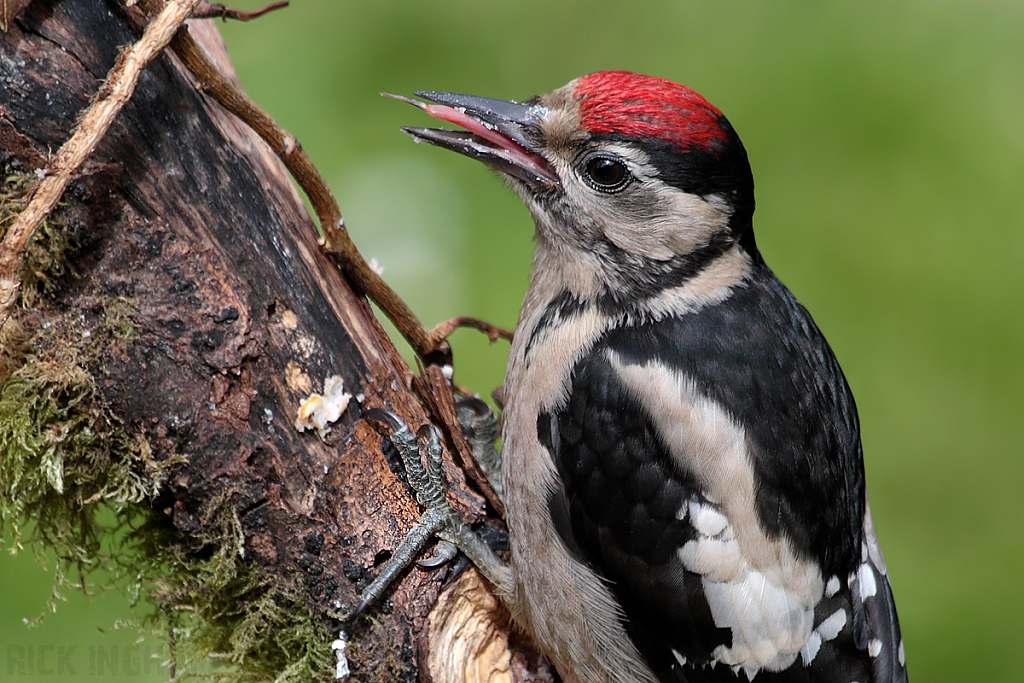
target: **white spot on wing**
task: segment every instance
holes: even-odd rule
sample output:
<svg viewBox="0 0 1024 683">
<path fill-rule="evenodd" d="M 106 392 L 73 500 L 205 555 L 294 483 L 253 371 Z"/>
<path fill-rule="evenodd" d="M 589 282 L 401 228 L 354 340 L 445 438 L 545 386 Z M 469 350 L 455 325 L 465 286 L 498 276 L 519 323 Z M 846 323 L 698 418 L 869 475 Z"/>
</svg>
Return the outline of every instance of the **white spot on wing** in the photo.
<svg viewBox="0 0 1024 683">
<path fill-rule="evenodd" d="M 679 653 L 677 650 L 673 649 L 671 651 L 673 655 L 681 667 L 682 666 L 686 666 L 687 662 L 687 658 Z"/>
<path fill-rule="evenodd" d="M 829 617 L 821 622 L 815 630 L 820 634 L 823 642 L 829 641 L 837 637 L 840 632 L 847 622 L 847 615 L 845 610 L 840 608 Z"/>
<path fill-rule="evenodd" d="M 868 644 L 868 652 L 870 656 L 874 658 L 878 656 L 881 652 L 882 648 L 882 644 L 881 640 L 877 639 L 871 639 Z"/>
<path fill-rule="evenodd" d="M 905 666 L 905 656 L 903 640 L 901 639 L 900 643 L 898 647 L 898 660 L 901 666 Z"/>
<path fill-rule="evenodd" d="M 864 563 L 858 568 L 859 589 L 861 600 L 864 601 L 877 594 L 877 585 L 873 569 L 870 564 Z"/>
<path fill-rule="evenodd" d="M 812 663 L 818 652 L 822 643 L 820 635 L 816 632 L 812 632 L 812 633 L 800 654 L 804 665 L 807 666 Z"/>
<path fill-rule="evenodd" d="M 830 598 L 837 594 L 840 588 L 840 579 L 836 576 L 832 576 L 829 580 L 826 585 L 825 590 L 825 597 Z"/>
<path fill-rule="evenodd" d="M 806 644 L 800 652 L 804 665 L 810 665 L 816 656 L 823 642 L 833 640 L 846 624 L 847 616 L 844 609 L 839 609 L 829 617 L 821 622 L 817 628 L 811 634 Z"/>
<path fill-rule="evenodd" d="M 703 536 L 712 537 L 717 536 L 725 530 L 728 525 L 728 521 L 724 514 L 710 505 L 701 505 L 699 502 L 691 500 L 689 504 L 689 510 L 694 528 Z"/>
</svg>

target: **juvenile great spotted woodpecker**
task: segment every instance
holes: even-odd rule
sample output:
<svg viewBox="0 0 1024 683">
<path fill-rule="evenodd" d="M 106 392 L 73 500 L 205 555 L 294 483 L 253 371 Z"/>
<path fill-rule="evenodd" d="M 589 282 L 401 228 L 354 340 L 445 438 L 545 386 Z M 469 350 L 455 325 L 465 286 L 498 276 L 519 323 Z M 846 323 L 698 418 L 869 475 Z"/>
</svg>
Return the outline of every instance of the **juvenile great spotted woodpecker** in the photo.
<svg viewBox="0 0 1024 683">
<path fill-rule="evenodd" d="M 465 130 L 405 128 L 414 138 L 482 160 L 503 174 L 531 211 L 536 225 L 536 246 L 528 289 L 511 350 L 506 382 L 500 483 L 510 532 L 511 560 L 508 566 L 472 543 L 456 519 L 431 528 L 469 553 L 568 683 L 771 681 L 777 682 L 886 683 L 905 681 L 904 650 L 885 565 L 867 505 L 858 418 L 853 397 L 833 353 L 809 314 L 766 265 L 754 241 L 754 185 L 744 146 L 725 116 L 694 90 L 666 80 L 616 70 L 584 76 L 551 93 L 520 103 L 440 92 L 420 92 L 416 106 Z"/>
</svg>

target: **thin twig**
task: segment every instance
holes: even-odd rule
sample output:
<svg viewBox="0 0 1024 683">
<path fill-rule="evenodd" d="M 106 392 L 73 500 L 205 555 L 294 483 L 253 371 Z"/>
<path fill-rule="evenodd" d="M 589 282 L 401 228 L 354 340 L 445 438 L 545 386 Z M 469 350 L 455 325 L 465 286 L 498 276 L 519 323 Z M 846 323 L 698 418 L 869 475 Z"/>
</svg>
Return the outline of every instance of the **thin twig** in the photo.
<svg viewBox="0 0 1024 683">
<path fill-rule="evenodd" d="M 183 27 L 172 40 L 170 46 L 195 78 L 199 88 L 244 122 L 266 141 L 288 169 L 306 194 L 318 217 L 323 235 L 320 244 L 347 276 L 353 285 L 377 304 L 419 356 L 426 357 L 439 346 L 410 308 L 366 262 L 349 236 L 339 207 L 325 180 L 306 154 L 299 142 L 221 73 Z M 161 6 L 160 0 L 140 0 L 139 4 L 147 14 L 153 15 Z"/>
<path fill-rule="evenodd" d="M 431 331 L 430 336 L 438 344 L 448 338 L 456 328 L 473 328 L 485 333 L 492 343 L 500 338 L 510 342 L 513 340 L 513 332 L 476 318 L 461 316 L 440 323 Z"/>
<path fill-rule="evenodd" d="M 225 21 L 231 19 L 246 22 L 259 17 L 269 12 L 289 6 L 289 0 L 284 0 L 280 2 L 276 2 L 254 11 L 244 11 L 231 8 L 219 3 L 200 2 L 199 6 L 193 11 L 191 18 L 203 19 L 208 18 L 220 18 Z"/>
<path fill-rule="evenodd" d="M 159 10 L 139 41 L 121 54 L 70 138 L 60 149 L 50 167 L 32 191 L 30 201 L 7 232 L 0 247 L 0 328 L 5 323 L 14 307 L 21 284 L 21 272 L 25 250 L 38 226 L 56 205 L 74 174 L 106 133 L 118 112 L 124 107 L 133 93 L 142 70 L 168 44 L 179 28 L 190 15 L 200 0 L 169 0 L 160 4 Z"/>
</svg>

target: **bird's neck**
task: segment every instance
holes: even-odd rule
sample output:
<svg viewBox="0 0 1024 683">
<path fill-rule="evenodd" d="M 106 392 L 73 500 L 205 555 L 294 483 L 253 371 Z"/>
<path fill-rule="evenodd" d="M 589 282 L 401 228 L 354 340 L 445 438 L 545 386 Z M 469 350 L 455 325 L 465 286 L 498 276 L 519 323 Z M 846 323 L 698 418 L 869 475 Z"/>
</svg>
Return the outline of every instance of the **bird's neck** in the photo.
<svg viewBox="0 0 1024 683">
<path fill-rule="evenodd" d="M 597 308 L 606 316 L 624 321 L 659 319 L 671 315 L 681 315 L 724 300 L 762 261 L 757 254 L 752 255 L 740 245 L 707 246 L 702 253 L 683 256 L 671 261 L 650 261 L 637 257 L 630 263 L 609 264 L 610 255 L 599 250 L 583 250 L 538 236 L 530 277 L 530 282 L 519 322 L 519 330 L 533 325 L 554 302 L 563 302 L 562 308 Z M 629 291 L 638 282 L 648 286 L 643 291 Z"/>
</svg>

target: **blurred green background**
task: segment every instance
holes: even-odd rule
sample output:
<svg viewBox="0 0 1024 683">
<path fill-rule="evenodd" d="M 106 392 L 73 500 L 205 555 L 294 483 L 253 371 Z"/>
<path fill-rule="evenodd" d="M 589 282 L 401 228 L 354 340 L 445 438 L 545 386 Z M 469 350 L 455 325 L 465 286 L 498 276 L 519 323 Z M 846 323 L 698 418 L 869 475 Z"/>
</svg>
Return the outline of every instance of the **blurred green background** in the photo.
<svg viewBox="0 0 1024 683">
<path fill-rule="evenodd" d="M 595 70 L 621 68 L 667 77 L 695 87 L 726 113 L 748 148 L 757 184 L 756 232 L 767 261 L 813 313 L 844 366 L 860 408 L 873 515 L 885 549 L 903 628 L 910 673 L 914 681 L 1020 681 L 1018 658 L 1024 630 L 1024 260 L 1024 4 L 1012 0 L 873 0 L 855 3 L 736 0 L 717 2 L 450 2 L 294 0 L 291 7 L 252 23 L 221 26 L 246 90 L 300 140 L 333 186 L 357 243 L 428 324 L 463 313 L 513 327 L 526 284 L 533 228 L 526 210 L 495 175 L 473 161 L 414 143 L 398 131 L 400 125 L 429 125 L 425 115 L 376 93 L 439 89 L 522 100 Z M 79 676 L 88 671 L 88 649 L 132 640 L 96 631 L 128 613 L 125 601 L 113 594 L 90 600 L 79 596 L 37 630 L 25 631 L 20 618 L 37 614 L 46 597 L 49 579 L 26 557 L 0 559 L 0 637 L 4 646 L 39 642 L 78 644 Z M 458 382 L 486 394 L 502 380 L 507 346 L 467 331 L 454 337 Z M 0 665 L 0 681 L 21 680 Z M 138 674 L 122 680 L 159 680 Z"/>
</svg>

